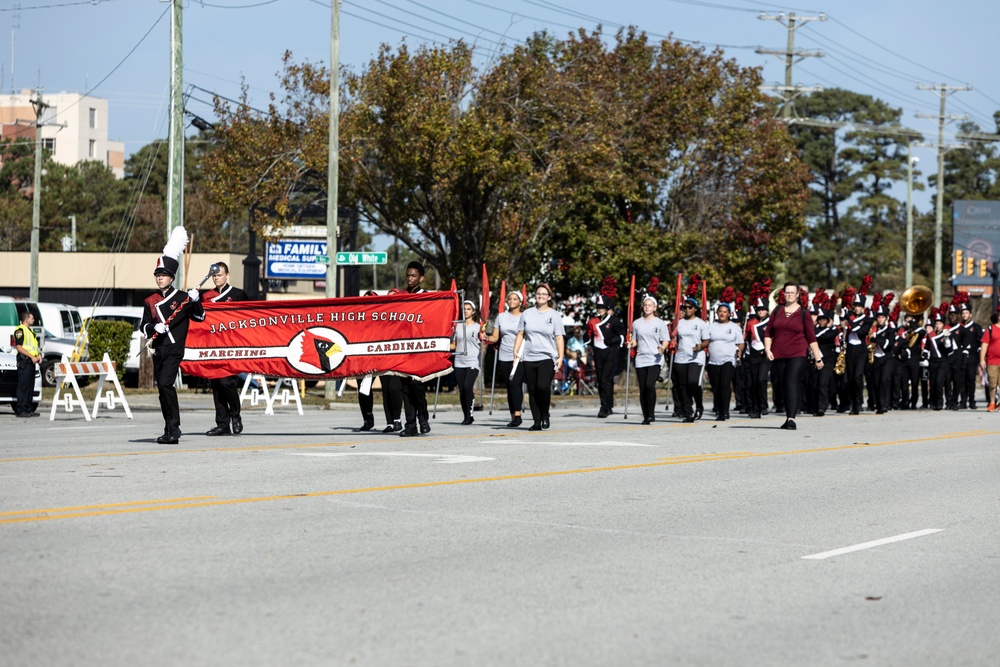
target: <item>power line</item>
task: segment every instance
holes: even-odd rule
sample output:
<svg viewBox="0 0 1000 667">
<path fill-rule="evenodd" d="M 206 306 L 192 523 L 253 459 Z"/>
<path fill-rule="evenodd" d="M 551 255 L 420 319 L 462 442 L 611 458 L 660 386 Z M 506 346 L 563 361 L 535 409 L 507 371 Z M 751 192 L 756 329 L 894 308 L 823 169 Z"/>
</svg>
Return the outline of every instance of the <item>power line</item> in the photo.
<svg viewBox="0 0 1000 667">
<path fill-rule="evenodd" d="M 481 40 L 488 42 L 499 47 L 499 42 L 446 24 L 436 20 L 428 18 L 416 12 L 402 8 L 384 0 L 375 0 L 373 1 L 396 10 L 415 17 L 432 24 Z M 378 16 L 392 20 L 399 21 L 397 18 L 369 9 L 349 0 L 344 0 L 344 4 L 352 6 L 372 13 Z M 455 39 L 450 35 L 441 35 L 450 40 Z"/>
<path fill-rule="evenodd" d="M 394 32 L 400 33 L 406 36 L 412 36 L 427 42 L 442 45 L 447 45 L 447 43 L 418 33 L 409 32 L 405 30 L 401 30 L 397 27 L 388 25 L 341 9 L 340 13 L 370 24 L 385 28 Z M 322 2 L 319 0 L 308 0 L 313 4 L 323 7 L 329 10 L 332 8 L 330 4 Z M 417 27 L 410 25 L 411 29 Z"/>
<path fill-rule="evenodd" d="M 68 111 L 76 106 L 97 89 L 121 67 L 133 54 L 155 28 L 167 13 L 172 9 L 169 5 L 167 7 L 156 20 L 153 24 L 117 65 L 96 84 L 85 93 L 76 101 L 64 108 L 59 109 L 56 115 L 57 117 Z"/>
<path fill-rule="evenodd" d="M 408 3 L 419 7 L 426 10 L 446 17 L 452 20 L 472 27 L 482 32 L 486 32 L 491 33 L 503 39 L 508 39 L 507 35 L 462 19 L 423 4 L 414 0 L 404 0 Z M 390 4 L 382 0 L 375 0 L 384 4 Z"/>
<path fill-rule="evenodd" d="M 42 10 L 84 5 L 97 5 L 112 0 L 81 0 L 76 2 L 69 2 L 56 4 L 29 6 L 28 7 L 22 6 L 8 7 L 0 8 L 0 12 L 14 12 L 28 10 Z"/>
<path fill-rule="evenodd" d="M 872 44 L 882 50 L 921 69 L 952 80 L 959 78 L 948 75 L 927 67 L 888 48 L 876 41 L 851 28 L 831 15 L 827 17 L 831 20 L 856 36 Z"/>
<path fill-rule="evenodd" d="M 257 3 L 240 5 L 219 5 L 212 3 L 208 3 L 201 0 L 196 0 L 201 6 L 205 7 L 221 9 L 242 9 L 255 8 L 272 4 L 279 0 L 263 0 Z"/>
</svg>

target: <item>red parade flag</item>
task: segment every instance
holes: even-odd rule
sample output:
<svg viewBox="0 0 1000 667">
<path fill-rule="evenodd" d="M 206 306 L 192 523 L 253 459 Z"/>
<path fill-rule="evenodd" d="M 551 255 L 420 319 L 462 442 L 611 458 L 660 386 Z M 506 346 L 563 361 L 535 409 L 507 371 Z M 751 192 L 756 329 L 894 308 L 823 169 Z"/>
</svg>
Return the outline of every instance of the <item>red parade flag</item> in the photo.
<svg viewBox="0 0 1000 667">
<path fill-rule="evenodd" d="M 674 315 L 672 327 L 675 331 L 676 325 L 680 317 L 680 314 L 682 302 L 682 285 L 683 275 L 678 272 L 677 279 L 676 293 L 675 300 Z"/>
<path fill-rule="evenodd" d="M 502 280 L 499 295 L 498 314 L 505 312 L 506 292 L 506 282 Z"/>
<path fill-rule="evenodd" d="M 523 283 L 521 292 L 522 296 L 522 302 L 526 308 L 527 304 L 527 288 L 525 283 L 524 285 Z"/>
<path fill-rule="evenodd" d="M 489 319 L 490 311 L 490 293 L 487 270 L 485 263 L 482 264 L 481 295 L 480 316 L 480 320 L 483 324 Z"/>
<path fill-rule="evenodd" d="M 702 295 L 701 314 L 701 318 L 707 322 L 708 309 L 707 298 L 707 281 L 702 280 Z"/>
<path fill-rule="evenodd" d="M 634 307 L 635 285 L 635 275 L 633 274 L 631 278 L 629 297 L 629 302 L 627 312 L 627 340 L 631 342 L 633 320 L 634 318 Z"/>
</svg>

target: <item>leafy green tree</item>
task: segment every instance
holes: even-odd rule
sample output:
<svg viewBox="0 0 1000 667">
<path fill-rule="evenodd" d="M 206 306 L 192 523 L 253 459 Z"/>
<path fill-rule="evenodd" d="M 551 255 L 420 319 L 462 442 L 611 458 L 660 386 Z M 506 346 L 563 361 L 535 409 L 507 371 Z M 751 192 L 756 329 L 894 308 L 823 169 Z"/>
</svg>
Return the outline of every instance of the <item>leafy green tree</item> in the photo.
<svg viewBox="0 0 1000 667">
<path fill-rule="evenodd" d="M 561 41 L 541 32 L 497 59 L 485 72 L 473 68 L 470 49 L 460 41 L 448 47 L 384 48 L 358 73 L 345 72 L 341 95 L 340 204 L 358 207 L 363 220 L 393 237 L 443 275 L 469 287 L 477 283 L 481 262 L 516 282 L 548 279 L 562 294 L 593 288 L 607 273 L 624 277 L 629 271 L 699 271 L 713 279 L 750 280 L 786 257 L 801 229 L 808 176 L 783 125 L 774 121 L 759 90 L 759 75 L 715 54 L 670 41 L 651 44 L 643 33 L 621 30 L 608 45 L 602 33 L 579 32 Z M 309 64 L 295 64 L 286 56 L 284 77 L 285 99 L 262 116 L 243 106 L 218 105 L 219 149 L 205 160 L 213 199 L 229 214 L 254 206 L 263 210 L 262 221 L 283 223 L 294 219 L 297 200 L 325 204 L 328 72 Z"/>
<path fill-rule="evenodd" d="M 791 131 L 802 157 L 814 175 L 807 207 L 808 229 L 799 246 L 799 253 L 788 262 L 789 274 L 806 283 L 818 287 L 836 288 L 847 283 L 857 284 L 864 274 L 872 274 L 876 279 L 875 289 L 881 289 L 878 276 L 901 276 L 905 245 L 905 204 L 888 194 L 894 183 L 906 180 L 907 142 L 920 139 L 900 126 L 901 111 L 873 97 L 839 89 L 829 89 L 801 97 L 795 104 L 799 114 L 817 123 L 795 124 Z"/>
</svg>

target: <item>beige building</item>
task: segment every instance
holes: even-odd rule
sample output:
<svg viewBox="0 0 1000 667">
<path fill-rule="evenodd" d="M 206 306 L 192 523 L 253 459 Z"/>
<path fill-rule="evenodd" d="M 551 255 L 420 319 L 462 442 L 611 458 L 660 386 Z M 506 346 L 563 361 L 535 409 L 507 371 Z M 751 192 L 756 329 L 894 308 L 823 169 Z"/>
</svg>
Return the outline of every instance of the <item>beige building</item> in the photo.
<svg viewBox="0 0 1000 667">
<path fill-rule="evenodd" d="M 142 304 L 142 300 L 156 289 L 153 271 L 160 253 L 40 252 L 39 257 L 39 301 L 65 303 L 80 306 L 94 305 L 96 298 L 101 298 L 101 305 L 131 306 Z M 27 297 L 30 273 L 30 252 L 0 252 L 0 294 L 17 297 Z M 230 269 L 230 283 L 237 287 L 243 287 L 243 255 L 224 253 L 193 253 L 189 261 L 186 287 L 195 287 L 205 276 L 213 262 L 225 261 Z M 210 281 L 203 288 L 211 287 Z"/>
<path fill-rule="evenodd" d="M 53 159 L 59 163 L 69 166 L 88 160 L 97 161 L 109 167 L 117 178 L 124 178 L 124 142 L 109 140 L 108 103 L 106 99 L 72 93 L 47 94 L 42 92 L 42 101 L 48 105 L 41 117 L 41 133 L 43 145 L 52 152 Z M 31 103 L 37 94 L 30 90 L 24 90 L 20 93 L 0 95 L 0 123 L 3 138 L 35 138 L 35 111 Z"/>
</svg>

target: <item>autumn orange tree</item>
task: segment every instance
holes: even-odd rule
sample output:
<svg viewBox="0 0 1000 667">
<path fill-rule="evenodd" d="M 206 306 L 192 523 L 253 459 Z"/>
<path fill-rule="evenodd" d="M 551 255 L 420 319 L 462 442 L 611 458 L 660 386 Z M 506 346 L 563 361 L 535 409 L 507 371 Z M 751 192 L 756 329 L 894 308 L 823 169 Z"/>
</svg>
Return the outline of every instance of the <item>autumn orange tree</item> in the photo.
<svg viewBox="0 0 1000 667">
<path fill-rule="evenodd" d="M 487 262 L 492 274 L 519 282 L 547 279 L 564 295 L 594 289 L 605 275 L 699 273 L 717 281 L 748 282 L 784 258 L 800 233 L 808 177 L 783 126 L 774 120 L 759 90 L 759 74 L 722 57 L 669 40 L 652 44 L 643 33 L 626 29 L 611 37 L 581 30 L 561 40 L 540 32 L 478 71 L 470 48 L 461 41 L 446 47 L 384 47 L 358 73 L 344 72 L 341 92 L 340 205 L 358 207 L 363 219 L 403 243 L 443 275 L 475 288 L 481 262 Z M 269 212 L 260 221 L 279 224 L 293 217 L 296 201 L 325 200 L 328 72 L 319 66 L 294 62 L 288 55 L 283 76 L 284 98 L 260 114 L 245 106 L 218 104 L 217 150 L 204 161 L 215 202 L 234 213 L 255 206 Z"/>
</svg>

